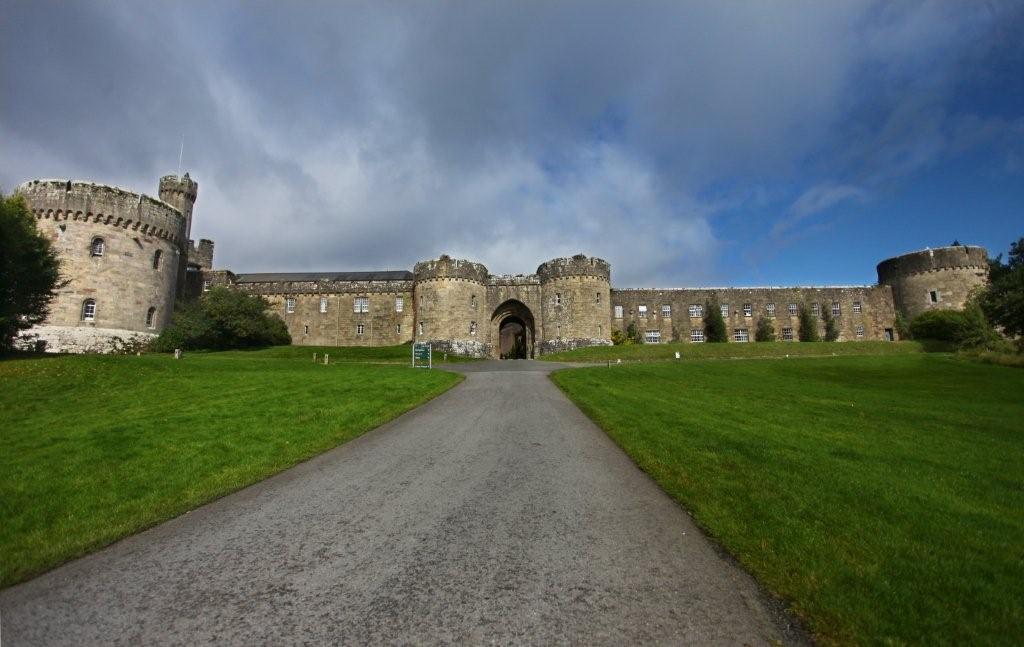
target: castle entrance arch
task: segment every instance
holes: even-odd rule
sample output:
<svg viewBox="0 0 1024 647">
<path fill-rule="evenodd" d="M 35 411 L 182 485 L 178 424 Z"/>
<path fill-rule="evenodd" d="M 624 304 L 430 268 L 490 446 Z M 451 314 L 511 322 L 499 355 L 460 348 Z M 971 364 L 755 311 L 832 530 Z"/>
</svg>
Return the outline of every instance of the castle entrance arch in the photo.
<svg viewBox="0 0 1024 647">
<path fill-rule="evenodd" d="M 491 319 L 493 346 L 493 356 L 502 359 L 529 359 L 534 357 L 535 337 L 535 327 L 534 318 L 528 307 L 518 300 L 510 299 L 498 306 L 495 310 Z"/>
</svg>

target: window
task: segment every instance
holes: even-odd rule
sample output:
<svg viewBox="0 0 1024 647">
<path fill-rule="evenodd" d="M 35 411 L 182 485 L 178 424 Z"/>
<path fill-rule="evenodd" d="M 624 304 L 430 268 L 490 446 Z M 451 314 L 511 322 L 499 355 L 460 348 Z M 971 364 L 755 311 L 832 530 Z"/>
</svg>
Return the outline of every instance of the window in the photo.
<svg viewBox="0 0 1024 647">
<path fill-rule="evenodd" d="M 308 335 L 309 333 L 309 325 L 307 324 L 308 325 L 304 325 L 304 335 Z"/>
<path fill-rule="evenodd" d="M 692 318 L 696 318 L 703 317 L 703 306 L 698 304 L 691 304 L 688 308 L 688 315 Z"/>
<path fill-rule="evenodd" d="M 422 321 L 418 323 L 418 335 L 423 335 L 424 333 L 424 324 Z"/>
<path fill-rule="evenodd" d="M 404 297 L 400 296 L 395 298 L 395 312 L 399 312 L 399 313 L 404 311 Z"/>
<path fill-rule="evenodd" d="M 155 317 L 156 309 L 155 307 L 150 307 L 147 312 L 146 319 L 146 325 L 149 329 L 154 327 L 154 321 Z"/>
<path fill-rule="evenodd" d="M 667 304 L 663 304 L 661 307 L 661 313 L 662 317 L 670 318 L 672 315 L 672 309 L 671 305 Z"/>
<path fill-rule="evenodd" d="M 738 328 L 734 329 L 734 333 L 733 337 L 735 342 L 749 342 L 749 338 L 748 329 L 744 328 Z"/>
<path fill-rule="evenodd" d="M 661 339 L 661 335 L 660 331 L 654 330 L 645 331 L 645 342 L 651 344 L 655 344 L 660 343 Z"/>
<path fill-rule="evenodd" d="M 83 302 L 82 315 L 82 319 L 85 321 L 92 321 L 95 319 L 96 311 L 96 303 L 94 299 L 88 299 Z"/>
<path fill-rule="evenodd" d="M 723 318 L 728 318 L 729 314 L 729 305 L 727 304 L 721 304 L 720 307 L 720 311 Z"/>
<path fill-rule="evenodd" d="M 470 307 L 475 310 L 477 307 L 477 299 L 475 294 L 471 295 L 470 302 Z"/>
<path fill-rule="evenodd" d="M 695 343 L 699 343 L 704 342 L 704 333 L 703 329 L 691 329 L 690 334 L 690 341 Z"/>
<path fill-rule="evenodd" d="M 477 324 L 475 321 L 471 321 L 470 324 L 469 331 L 470 335 L 476 335 L 477 329 Z"/>
<path fill-rule="evenodd" d="M 841 316 L 841 311 L 840 302 L 834 301 L 831 306 L 831 311 L 833 316 Z"/>
<path fill-rule="evenodd" d="M 361 324 L 357 324 L 356 331 L 357 336 L 360 336 L 364 334 L 365 326 L 364 324 L 360 323 Z"/>
<path fill-rule="evenodd" d="M 287 297 L 285 303 L 285 307 L 286 313 L 294 313 L 295 309 L 295 299 L 292 297 Z"/>
<path fill-rule="evenodd" d="M 752 305 L 748 303 L 744 304 L 743 305 L 743 313 L 744 317 L 751 317 L 752 315 Z"/>
<path fill-rule="evenodd" d="M 789 303 L 787 306 L 787 310 L 789 315 L 794 316 L 798 314 L 798 307 L 796 303 Z"/>
<path fill-rule="evenodd" d="M 929 297 L 930 303 L 939 303 L 939 294 L 937 290 L 931 290 L 929 293 Z M 102 249 L 101 252 L 99 255 L 102 255 Z"/>
<path fill-rule="evenodd" d="M 861 314 L 862 312 L 862 306 L 860 301 L 854 301 L 852 304 L 852 312 L 855 314 Z"/>
<path fill-rule="evenodd" d="M 794 337 L 793 336 L 793 327 L 783 327 L 782 332 L 782 341 L 793 341 Z"/>
<path fill-rule="evenodd" d="M 104 255 L 105 247 L 104 239 L 100 237 L 96 237 L 91 240 L 90 250 L 91 256 L 96 257 L 101 257 Z"/>
<path fill-rule="evenodd" d="M 153 258 L 153 263 L 152 265 L 153 269 L 159 269 L 161 260 L 162 252 L 161 250 L 155 250 Z"/>
<path fill-rule="evenodd" d="M 319 313 L 326 313 L 328 309 L 328 297 L 321 297 L 319 303 Z"/>
<path fill-rule="evenodd" d="M 619 319 L 623 319 L 623 306 L 619 305 L 614 305 L 614 318 Z"/>
<path fill-rule="evenodd" d="M 211 281 L 209 280 L 204 280 L 203 283 L 203 291 L 206 292 L 210 290 L 211 285 Z"/>
<path fill-rule="evenodd" d="M 768 303 L 766 306 L 766 313 L 769 318 L 775 318 L 775 303 Z"/>
<path fill-rule="evenodd" d="M 555 296 L 554 301 L 554 305 L 559 307 L 562 303 L 562 297 L 561 293 L 556 293 Z"/>
<path fill-rule="evenodd" d="M 354 299 L 353 312 L 356 313 L 369 313 L 369 301 L 368 297 L 357 297 Z"/>
<path fill-rule="evenodd" d="M 811 310 L 813 315 L 820 315 L 820 308 L 818 303 L 812 303 Z"/>
<path fill-rule="evenodd" d="M 396 333 L 397 335 L 401 335 L 402 329 L 400 322 L 399 324 L 396 324 Z"/>
<path fill-rule="evenodd" d="M 863 338 L 865 333 L 865 330 L 863 325 L 858 325 L 855 329 L 855 334 L 857 338 Z"/>
<path fill-rule="evenodd" d="M 645 305 L 639 305 L 638 308 L 638 316 L 642 318 L 646 318 L 647 316 L 647 306 Z"/>
<path fill-rule="evenodd" d="M 600 292 L 596 292 L 595 301 L 595 303 L 600 304 L 601 302 L 601 294 Z"/>
<path fill-rule="evenodd" d="M 559 323 L 558 322 L 557 327 L 556 338 L 561 339 L 562 334 L 561 331 L 561 324 Z"/>
</svg>

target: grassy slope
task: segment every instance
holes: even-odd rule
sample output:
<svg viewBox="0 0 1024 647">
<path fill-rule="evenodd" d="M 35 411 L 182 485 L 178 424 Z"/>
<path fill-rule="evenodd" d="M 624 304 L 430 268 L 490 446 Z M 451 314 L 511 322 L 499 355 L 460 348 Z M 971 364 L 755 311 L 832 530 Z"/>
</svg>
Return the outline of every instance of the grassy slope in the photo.
<svg viewBox="0 0 1024 647">
<path fill-rule="evenodd" d="M 396 346 L 364 347 L 281 346 L 255 351 L 231 351 L 216 354 L 226 356 L 249 356 L 254 354 L 262 359 L 302 359 L 312 362 L 312 357 L 315 352 L 321 360 L 324 354 L 329 354 L 331 363 L 349 362 L 411 365 L 411 344 L 395 345 Z M 477 361 L 476 359 L 450 355 L 447 361 L 451 363 Z M 433 352 L 433 360 L 435 364 L 441 363 L 443 359 L 443 352 Z"/>
<path fill-rule="evenodd" d="M 786 598 L 826 642 L 957 644 L 1003 644 L 1021 641 L 1024 611 L 1024 372 L 941 356 L 923 355 L 740 362 L 663 363 L 561 371 L 552 378 L 695 518 L 770 589 Z"/>
<path fill-rule="evenodd" d="M 582 362 L 631 361 L 653 361 L 674 359 L 674 352 L 680 352 L 682 359 L 721 359 L 796 356 L 899 355 L 933 350 L 932 345 L 927 347 L 919 342 L 860 341 L 850 342 L 786 343 L 778 342 L 722 343 L 690 343 L 650 344 L 611 346 L 597 346 L 543 355 L 541 359 L 551 361 Z"/>
<path fill-rule="evenodd" d="M 180 362 L 162 354 L 138 357 L 72 356 L 0 361 L 0 570 L 0 585 L 7 585 L 261 479 L 355 437 L 441 393 L 461 379 L 454 374 L 392 366 L 346 364 L 314 365 L 306 349 L 278 348 L 261 351 L 189 354 Z"/>
</svg>

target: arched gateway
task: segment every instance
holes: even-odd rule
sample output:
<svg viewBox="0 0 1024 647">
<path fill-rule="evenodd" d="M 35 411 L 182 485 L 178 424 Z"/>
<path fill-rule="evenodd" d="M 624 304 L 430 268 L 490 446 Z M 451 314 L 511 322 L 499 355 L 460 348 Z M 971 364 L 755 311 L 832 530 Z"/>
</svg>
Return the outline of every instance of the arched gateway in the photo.
<svg viewBox="0 0 1024 647">
<path fill-rule="evenodd" d="M 492 337 L 495 341 L 492 347 L 492 354 L 495 358 L 506 359 L 530 359 L 535 357 L 535 340 L 536 336 L 534 318 L 528 307 L 520 301 L 513 299 L 506 301 L 496 308 L 491 318 Z"/>
</svg>

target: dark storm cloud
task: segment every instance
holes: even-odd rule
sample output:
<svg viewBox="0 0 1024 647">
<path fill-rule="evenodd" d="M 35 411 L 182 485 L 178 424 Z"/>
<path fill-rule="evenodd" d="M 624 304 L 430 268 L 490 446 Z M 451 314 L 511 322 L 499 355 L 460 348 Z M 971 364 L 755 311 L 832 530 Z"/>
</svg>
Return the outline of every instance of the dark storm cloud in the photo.
<svg viewBox="0 0 1024 647">
<path fill-rule="evenodd" d="M 474 3 L 31 3 L 11 3 L 2 24 L 2 78 L 0 184 L 8 188 L 30 177 L 72 176 L 117 183 L 152 193 L 159 174 L 174 172 L 183 135 L 185 167 L 201 182 L 194 232 L 218 240 L 218 264 L 242 271 L 397 268 L 445 251 L 481 260 L 495 272 L 528 271 L 547 257 L 585 251 L 613 261 L 617 284 L 695 282 L 710 278 L 718 245 L 712 222 L 722 206 L 755 202 L 779 205 L 776 235 L 841 200 L 867 200 L 875 186 L 933 160 L 974 132 L 990 138 L 1007 129 L 985 117 L 959 114 L 947 104 L 959 83 L 972 76 L 1022 12 L 1011 4 L 888 3 Z M 770 183 L 791 187 L 786 192 L 759 188 Z"/>
</svg>

